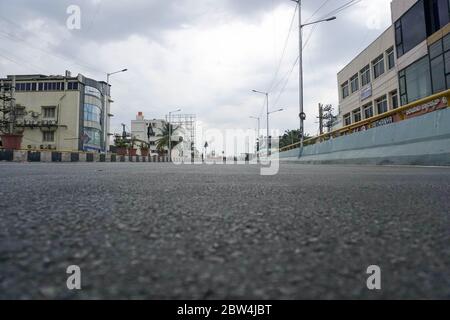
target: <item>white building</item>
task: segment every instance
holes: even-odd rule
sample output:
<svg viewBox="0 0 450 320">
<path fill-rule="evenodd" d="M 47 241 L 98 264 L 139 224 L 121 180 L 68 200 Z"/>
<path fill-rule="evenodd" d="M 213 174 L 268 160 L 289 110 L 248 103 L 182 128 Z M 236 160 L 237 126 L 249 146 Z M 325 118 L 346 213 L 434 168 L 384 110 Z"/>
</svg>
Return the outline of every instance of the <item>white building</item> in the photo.
<svg viewBox="0 0 450 320">
<path fill-rule="evenodd" d="M 158 136 L 163 128 L 166 124 L 166 121 L 160 119 L 146 120 L 143 113 L 139 112 L 135 120 L 131 120 L 131 131 L 132 137 L 134 137 L 149 144 L 151 154 L 158 154 L 157 145 Z M 167 153 L 167 148 L 165 150 Z"/>
<path fill-rule="evenodd" d="M 450 0 L 392 0 L 391 7 L 393 24 L 377 39 L 362 52 L 342 70 L 338 74 L 339 98 L 339 127 L 349 125 L 443 91 L 450 88 Z"/>
<path fill-rule="evenodd" d="M 394 28 L 390 27 L 384 33 L 342 70 L 338 73 L 339 91 L 339 121 L 343 127 L 388 111 L 399 107 L 398 96 L 398 82 L 396 62 L 394 48 Z"/>
<path fill-rule="evenodd" d="M 167 125 L 168 121 L 160 119 L 155 119 L 151 120 L 145 119 L 143 112 L 139 112 L 136 117 L 136 120 L 131 121 L 131 136 L 150 145 L 150 154 L 154 155 L 158 154 L 157 143 L 160 138 L 159 136 L 162 132 L 163 128 Z M 172 135 L 172 140 L 176 146 L 172 148 L 172 158 L 190 158 L 191 145 L 189 132 L 182 123 L 177 123 L 177 120 L 172 122 L 173 127 L 178 128 Z M 167 147 L 163 149 L 165 153 L 169 152 Z"/>
</svg>

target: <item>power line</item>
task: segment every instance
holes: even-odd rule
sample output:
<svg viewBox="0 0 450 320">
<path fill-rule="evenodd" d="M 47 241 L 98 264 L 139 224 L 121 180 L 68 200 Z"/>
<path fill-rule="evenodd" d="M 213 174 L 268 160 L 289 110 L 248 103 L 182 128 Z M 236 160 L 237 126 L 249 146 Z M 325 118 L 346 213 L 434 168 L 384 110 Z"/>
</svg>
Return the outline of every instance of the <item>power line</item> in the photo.
<svg viewBox="0 0 450 320">
<path fill-rule="evenodd" d="M 328 4 L 330 0 L 325 0 L 315 11 L 305 22 L 305 23 L 309 23 L 320 10 Z"/>
<path fill-rule="evenodd" d="M 278 102 L 285 90 L 292 74 L 295 68 L 299 62 L 299 58 L 301 58 L 298 56 L 291 68 L 287 74 L 285 78 L 283 78 L 284 82 L 284 84 L 277 97 L 274 104 L 277 104 Z"/>
<path fill-rule="evenodd" d="M 294 24 L 297 11 L 298 7 L 298 4 L 296 4 L 293 15 L 291 21 L 288 33 L 285 41 L 284 46 L 281 57 L 278 64 L 276 71 L 268 91 L 272 91 L 274 88 L 273 86 L 277 78 L 281 68 L 282 63 L 284 59 L 286 51 L 290 38 Z"/>
<path fill-rule="evenodd" d="M 25 45 L 31 48 L 65 61 L 71 60 L 73 64 L 77 65 L 83 68 L 83 69 L 100 73 L 106 73 L 105 71 L 97 69 L 87 64 L 78 63 L 75 58 L 70 56 L 66 54 L 68 56 L 62 56 L 41 48 L 36 47 L 28 42 L 27 40 L 17 36 L 17 35 L 10 34 L 4 31 L 0 31 L 5 35 L 11 40 L 23 42 Z M 0 19 L 1 19 L 18 28 L 19 28 L 42 41 L 40 42 L 47 46 L 51 43 L 44 39 L 38 34 L 29 30 L 24 29 L 22 26 L 0 15 Z M 81 59 L 80 61 L 84 63 Z"/>
<path fill-rule="evenodd" d="M 333 15 L 335 15 L 357 4 L 363 1 L 361 0 L 351 0 L 333 10 L 323 16 L 319 19 L 324 19 Z"/>
</svg>

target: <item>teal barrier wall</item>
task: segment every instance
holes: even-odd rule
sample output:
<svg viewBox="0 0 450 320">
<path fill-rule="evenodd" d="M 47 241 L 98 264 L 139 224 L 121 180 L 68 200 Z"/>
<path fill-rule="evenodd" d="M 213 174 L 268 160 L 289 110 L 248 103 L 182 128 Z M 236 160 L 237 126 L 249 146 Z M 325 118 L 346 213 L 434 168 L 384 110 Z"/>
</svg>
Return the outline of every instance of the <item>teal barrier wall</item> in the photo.
<svg viewBox="0 0 450 320">
<path fill-rule="evenodd" d="M 321 143 L 305 147 L 299 159 L 299 149 L 290 150 L 279 154 L 281 160 L 309 163 L 342 163 L 355 164 L 434 165 L 440 166 L 445 165 L 450 165 L 450 108 L 434 112 L 415 118 L 337 138 Z"/>
</svg>

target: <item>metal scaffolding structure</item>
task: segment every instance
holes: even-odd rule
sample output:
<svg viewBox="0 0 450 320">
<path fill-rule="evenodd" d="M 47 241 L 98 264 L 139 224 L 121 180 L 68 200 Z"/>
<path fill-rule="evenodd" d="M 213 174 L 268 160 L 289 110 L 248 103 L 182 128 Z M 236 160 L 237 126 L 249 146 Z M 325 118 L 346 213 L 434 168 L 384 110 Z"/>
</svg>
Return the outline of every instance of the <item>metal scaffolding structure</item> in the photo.
<svg viewBox="0 0 450 320">
<path fill-rule="evenodd" d="M 197 130 L 196 126 L 197 122 L 195 114 L 172 114 L 171 117 L 171 124 L 175 126 L 175 127 L 179 127 L 182 132 L 185 140 L 189 140 L 189 142 L 193 142 L 195 147 L 196 147 L 196 130 Z M 167 116 L 166 114 L 166 120 L 168 123 L 169 118 L 168 114 Z"/>
</svg>

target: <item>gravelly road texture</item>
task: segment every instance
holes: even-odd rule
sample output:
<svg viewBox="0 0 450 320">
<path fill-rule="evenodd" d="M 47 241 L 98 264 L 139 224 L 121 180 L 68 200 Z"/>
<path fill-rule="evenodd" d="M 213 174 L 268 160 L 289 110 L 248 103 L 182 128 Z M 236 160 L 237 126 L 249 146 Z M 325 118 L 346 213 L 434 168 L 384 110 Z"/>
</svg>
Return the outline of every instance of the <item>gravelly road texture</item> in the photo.
<svg viewBox="0 0 450 320">
<path fill-rule="evenodd" d="M 441 168 L 283 165 L 277 176 L 260 176 L 258 166 L 141 164 L 0 164 L 0 299 L 303 299 L 411 299 L 450 298 L 450 168 Z M 368 291 L 366 268 L 371 265 L 379 265 L 382 270 L 382 291 Z M 66 286 L 68 265 L 79 265 L 82 273 L 82 291 L 69 291 Z"/>
</svg>

